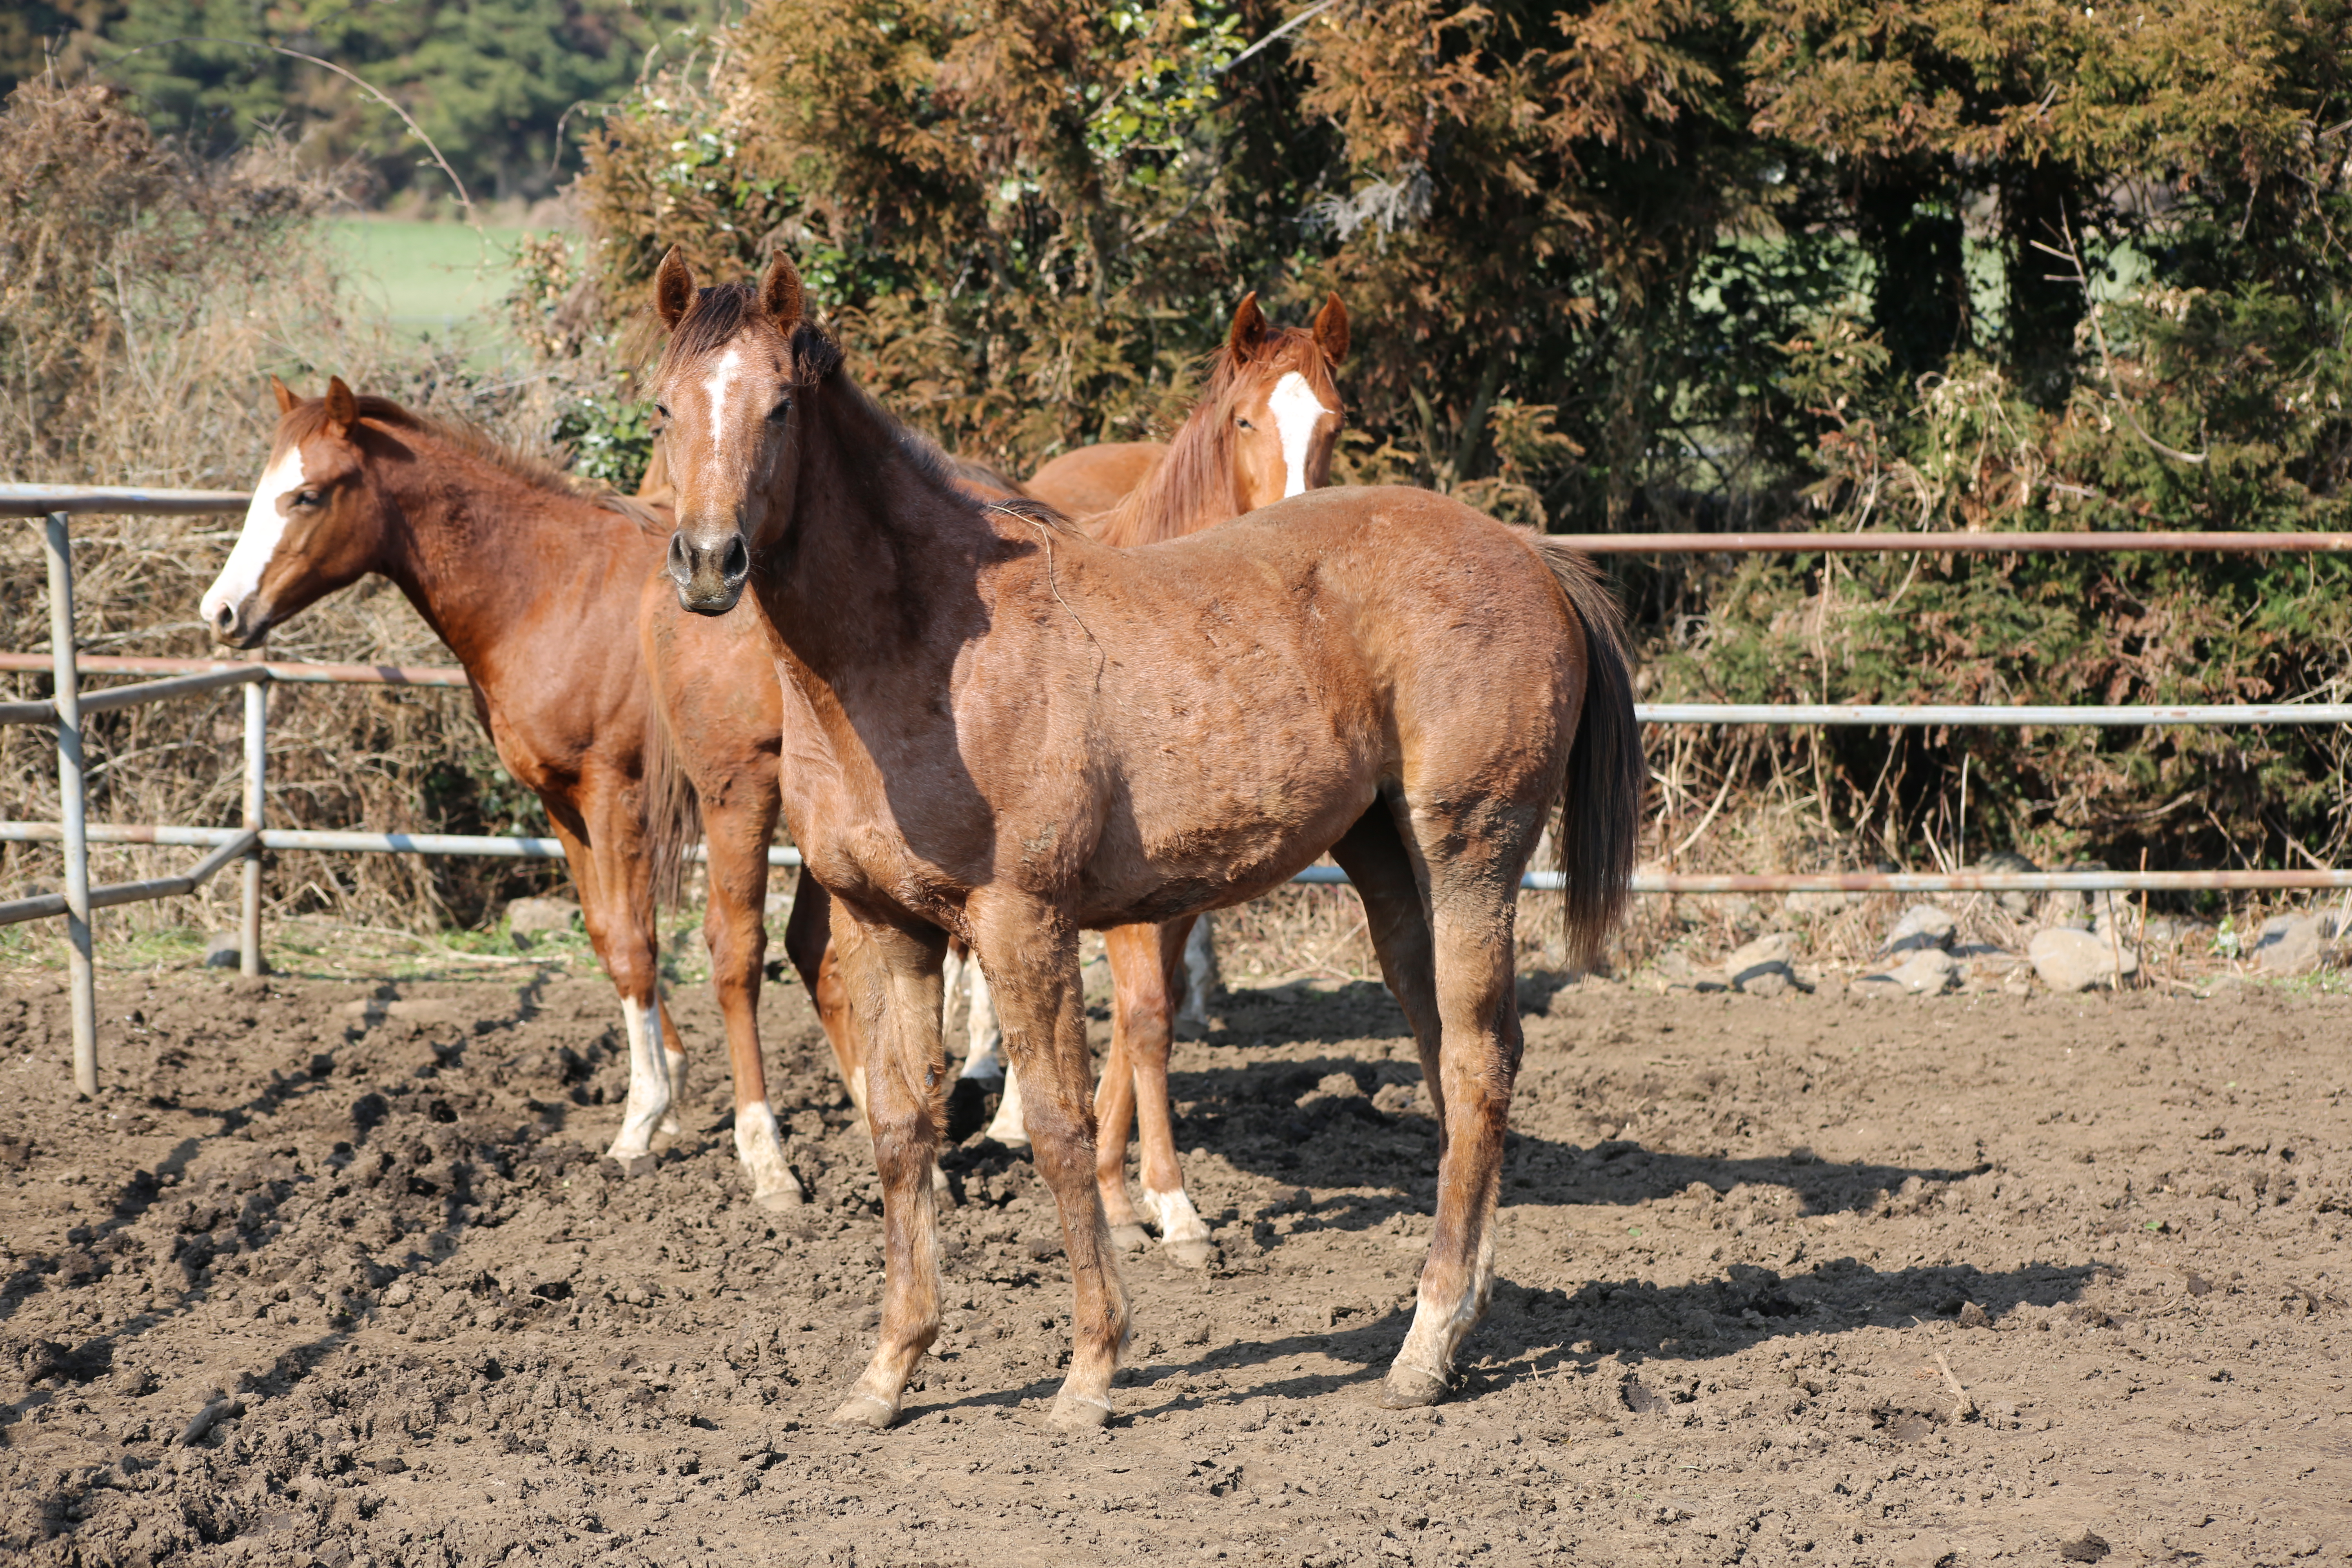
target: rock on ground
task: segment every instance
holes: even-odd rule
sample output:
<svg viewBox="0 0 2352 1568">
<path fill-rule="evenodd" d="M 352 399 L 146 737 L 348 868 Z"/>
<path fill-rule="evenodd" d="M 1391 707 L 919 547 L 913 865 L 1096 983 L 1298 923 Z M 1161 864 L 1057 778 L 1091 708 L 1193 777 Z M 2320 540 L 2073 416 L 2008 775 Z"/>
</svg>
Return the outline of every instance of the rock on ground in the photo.
<svg viewBox="0 0 2352 1568">
<path fill-rule="evenodd" d="M 1733 989 L 1758 995 L 1776 996 L 1801 985 L 1790 963 L 1796 952 L 1796 940 L 1787 932 L 1771 932 L 1748 942 L 1727 956 L 1724 968 L 1727 983 Z"/>
<path fill-rule="evenodd" d="M 1883 953 L 1895 953 L 1948 947 L 1954 935 L 1955 922 L 1949 912 L 1935 905 L 1918 904 L 1906 909 L 1888 935 L 1881 950 Z"/>
<path fill-rule="evenodd" d="M 2116 981 L 2117 944 L 2105 934 L 2053 927 L 2036 933 L 2029 944 L 2028 956 L 2040 978 L 2053 990 L 2063 994 L 2078 993 L 2102 984 L 2111 984 Z M 2127 947 L 2121 950 L 2122 972 L 2126 976 L 2137 972 L 2137 957 Z"/>
<path fill-rule="evenodd" d="M 1863 976 L 1854 982 L 1852 988 L 1856 994 L 1938 994 L 1958 984 L 1960 967 L 1955 958 L 1938 947 L 1917 949 L 1902 963 L 1885 971 Z"/>
<path fill-rule="evenodd" d="M 2257 966 L 2269 973 L 2292 974 L 2308 973 L 2328 963 L 2333 956 L 2331 943 L 2336 932 L 2336 919 L 2331 913 L 2276 915 L 2264 921 L 2250 955 Z"/>
<path fill-rule="evenodd" d="M 526 934 L 571 931 L 582 913 L 580 905 L 573 900 L 550 897 L 531 897 L 511 900 L 507 907 L 506 915 L 510 931 Z"/>
</svg>

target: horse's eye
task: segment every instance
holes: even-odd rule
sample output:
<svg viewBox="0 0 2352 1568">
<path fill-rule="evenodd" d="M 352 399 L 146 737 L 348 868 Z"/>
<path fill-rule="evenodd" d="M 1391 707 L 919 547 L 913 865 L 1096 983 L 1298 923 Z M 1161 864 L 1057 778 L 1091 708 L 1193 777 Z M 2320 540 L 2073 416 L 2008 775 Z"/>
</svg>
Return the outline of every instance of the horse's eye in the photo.
<svg viewBox="0 0 2352 1568">
<path fill-rule="evenodd" d="M 671 417 L 670 412 L 665 405 L 657 403 L 655 406 L 655 413 L 657 417 L 666 421 Z"/>
<path fill-rule="evenodd" d="M 320 491 L 306 489 L 296 493 L 292 500 L 295 506 L 305 508 L 314 508 L 320 504 Z"/>
<path fill-rule="evenodd" d="M 1245 418 L 1237 418 L 1238 428 L 1247 431 L 1255 431 L 1255 426 L 1251 421 Z"/>
<path fill-rule="evenodd" d="M 787 397 L 779 400 L 766 416 L 771 423 L 782 423 L 786 419 L 792 405 L 791 399 Z"/>
</svg>

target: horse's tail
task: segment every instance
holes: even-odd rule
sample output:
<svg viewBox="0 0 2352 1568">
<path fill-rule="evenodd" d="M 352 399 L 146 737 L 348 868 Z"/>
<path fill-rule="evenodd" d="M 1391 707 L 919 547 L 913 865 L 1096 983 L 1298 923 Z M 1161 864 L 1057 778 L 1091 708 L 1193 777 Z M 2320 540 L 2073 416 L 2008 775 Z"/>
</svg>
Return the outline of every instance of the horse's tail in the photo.
<svg viewBox="0 0 2352 1568">
<path fill-rule="evenodd" d="M 1571 963 L 1587 970 L 1599 965 L 1607 936 L 1627 911 L 1638 847 L 1646 769 L 1635 712 L 1630 658 L 1621 607 L 1589 558 L 1539 536 L 1535 546 L 1559 583 L 1585 636 L 1586 679 L 1580 717 L 1569 756 L 1563 816 L 1555 838 L 1565 884 L 1567 947 Z"/>
<path fill-rule="evenodd" d="M 645 848 L 648 863 L 650 886 L 656 908 L 682 904 L 689 853 L 702 837 L 698 794 L 678 761 L 665 704 L 660 700 L 657 680 L 648 706 L 641 787 L 645 811 Z"/>
</svg>

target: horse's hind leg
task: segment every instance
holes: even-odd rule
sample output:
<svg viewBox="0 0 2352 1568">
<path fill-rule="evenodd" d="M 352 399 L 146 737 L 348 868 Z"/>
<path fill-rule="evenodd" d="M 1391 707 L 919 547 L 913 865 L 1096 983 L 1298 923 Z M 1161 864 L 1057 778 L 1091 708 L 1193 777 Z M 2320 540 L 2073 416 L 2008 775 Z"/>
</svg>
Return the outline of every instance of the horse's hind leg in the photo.
<svg viewBox="0 0 2352 1568">
<path fill-rule="evenodd" d="M 551 809 L 551 821 L 572 870 L 591 942 L 620 996 L 629 1053 L 629 1084 L 619 1131 L 606 1152 L 630 1175 L 652 1169 L 651 1139 L 671 1109 L 671 1085 L 665 1060 L 665 1017 L 657 988 L 656 955 L 650 923 L 650 900 L 635 899 L 628 866 L 611 850 L 613 818 L 600 817 L 598 826 L 607 829 L 593 850 L 560 814 Z"/>
<path fill-rule="evenodd" d="M 1431 1092 L 1440 1105 L 1444 1131 L 1434 1228 L 1419 1286 L 1414 1321 L 1384 1383 L 1381 1403 L 1391 1408 L 1432 1404 L 1444 1395 L 1456 1348 L 1486 1310 L 1493 1276 L 1493 1226 L 1510 1097 L 1519 1061 L 1521 1042 L 1513 986 L 1513 938 L 1517 879 L 1537 833 L 1536 811 L 1496 805 L 1477 819 L 1426 823 L 1424 845 L 1444 842 L 1454 854 L 1443 862 L 1423 854 L 1431 874 L 1430 929 L 1441 1039 Z"/>
<path fill-rule="evenodd" d="M 1105 933 L 1116 986 L 1113 1049 L 1105 1059 L 1097 1101 L 1097 1181 L 1117 1235 L 1122 1214 L 1130 1217 L 1123 1173 L 1128 1112 L 1131 1108 L 1139 1126 L 1143 1209 L 1159 1230 L 1168 1256 L 1182 1267 L 1199 1268 L 1210 1262 L 1210 1232 L 1185 1191 L 1174 1142 L 1167 1080 L 1175 1001 L 1181 992 L 1186 939 L 1194 921 L 1189 917 L 1159 926 L 1120 926 Z"/>
<path fill-rule="evenodd" d="M 976 961 L 968 964 L 970 1053 L 966 1061 L 983 1058 L 1002 1062 L 1003 1088 L 999 1106 L 985 1135 L 1013 1150 L 1027 1150 L 1032 1144 L 1026 1127 L 1021 1080 L 1005 1046 L 992 993 L 985 974 Z"/>
<path fill-rule="evenodd" d="M 1330 854 L 1349 876 L 1364 906 L 1368 930 L 1389 988 L 1405 1013 L 1415 1039 L 1440 1131 L 1440 1154 L 1444 1152 L 1444 1101 L 1439 1052 L 1442 1037 L 1429 920 L 1412 858 L 1401 836 L 1391 806 L 1377 802 L 1332 848 Z"/>
<path fill-rule="evenodd" d="M 709 851 L 709 889 L 705 932 L 716 990 L 728 1037 L 734 1093 L 734 1142 L 759 1205 L 774 1211 L 797 1207 L 803 1202 L 798 1181 L 787 1164 L 777 1125 L 766 1091 L 758 1017 L 767 941 L 764 905 L 768 879 L 767 847 L 777 813 L 774 794 L 746 803 L 732 801 L 725 788 L 704 792 L 704 823 Z"/>
<path fill-rule="evenodd" d="M 1134 1114 L 1136 1088 L 1130 1068 L 1129 1010 L 1137 1004 L 1134 969 L 1143 964 L 1157 970 L 1157 953 L 1147 939 L 1139 943 L 1136 933 L 1149 933 L 1150 927 L 1127 926 L 1109 929 L 1104 935 L 1114 986 L 1112 1037 L 1101 1062 L 1094 1102 L 1097 1188 L 1115 1245 L 1125 1252 L 1137 1252 L 1149 1242 L 1149 1235 L 1129 1195 L 1125 1177 L 1125 1151 Z"/>
<path fill-rule="evenodd" d="M 799 878 L 784 938 L 787 954 L 808 993 L 835 1058 L 838 1074 L 861 1117 L 866 1114 L 866 1046 L 844 983 L 843 954 L 835 941 L 832 898 L 825 889 L 803 869 Z M 846 927 L 842 941 L 852 948 L 862 945 L 864 938 Z"/>
</svg>

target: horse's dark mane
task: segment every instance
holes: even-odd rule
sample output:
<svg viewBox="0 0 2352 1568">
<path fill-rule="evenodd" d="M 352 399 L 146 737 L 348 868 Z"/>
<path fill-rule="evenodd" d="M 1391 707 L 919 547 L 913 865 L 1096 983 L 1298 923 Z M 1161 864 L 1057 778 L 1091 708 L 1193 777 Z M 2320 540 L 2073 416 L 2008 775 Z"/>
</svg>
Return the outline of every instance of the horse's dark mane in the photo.
<svg viewBox="0 0 2352 1568">
<path fill-rule="evenodd" d="M 1232 402 L 1244 370 L 1269 372 L 1276 377 L 1294 371 L 1305 376 L 1326 406 L 1340 405 L 1329 363 L 1309 330 L 1277 328 L 1244 365 L 1227 342 L 1208 356 L 1202 395 L 1195 409 L 1174 437 L 1160 465 L 1113 509 L 1090 521 L 1088 531 L 1102 542 L 1126 548 L 1175 539 L 1239 513 L 1239 501 L 1232 491 Z"/>
<path fill-rule="evenodd" d="M 419 435 L 481 461 L 538 490 L 571 500 L 590 501 L 626 518 L 646 531 L 667 532 L 670 524 L 645 505 L 600 485 L 586 485 L 547 459 L 520 450 L 470 424 L 421 414 L 385 397 L 362 395 L 354 397 L 360 421 Z M 309 439 L 327 427 L 328 417 L 326 398 L 302 400 L 281 416 L 277 437 L 279 448 Z"/>
</svg>

